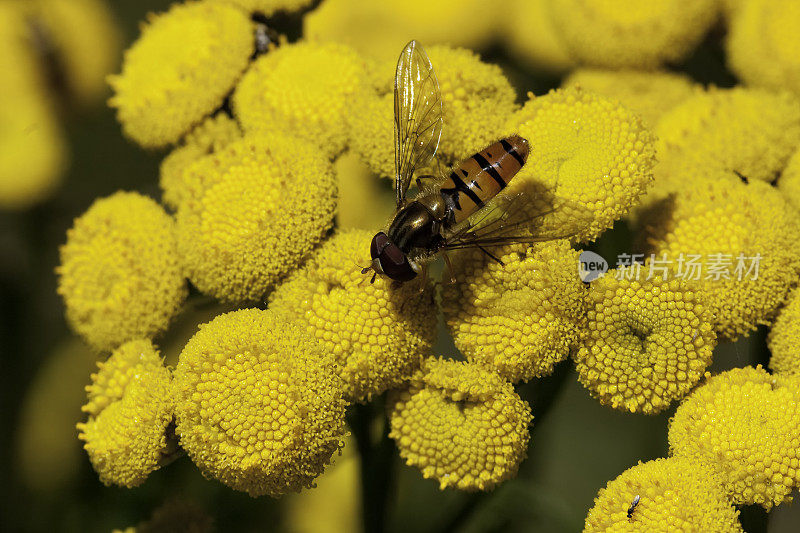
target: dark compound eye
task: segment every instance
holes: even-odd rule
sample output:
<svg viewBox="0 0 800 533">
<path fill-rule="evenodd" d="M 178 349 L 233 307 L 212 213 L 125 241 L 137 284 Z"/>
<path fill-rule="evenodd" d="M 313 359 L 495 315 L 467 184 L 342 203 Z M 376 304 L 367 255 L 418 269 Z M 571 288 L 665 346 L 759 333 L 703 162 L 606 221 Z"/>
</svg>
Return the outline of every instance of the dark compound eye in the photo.
<svg viewBox="0 0 800 533">
<path fill-rule="evenodd" d="M 373 237 L 370 248 L 371 258 L 374 259 L 378 258 L 383 250 L 390 242 L 388 237 L 384 232 L 380 232 Z"/>
<path fill-rule="evenodd" d="M 414 278 L 418 274 L 412 268 L 405 255 L 397 246 L 389 242 L 382 251 L 379 257 L 381 268 L 387 276 L 396 281 L 408 281 Z"/>
</svg>

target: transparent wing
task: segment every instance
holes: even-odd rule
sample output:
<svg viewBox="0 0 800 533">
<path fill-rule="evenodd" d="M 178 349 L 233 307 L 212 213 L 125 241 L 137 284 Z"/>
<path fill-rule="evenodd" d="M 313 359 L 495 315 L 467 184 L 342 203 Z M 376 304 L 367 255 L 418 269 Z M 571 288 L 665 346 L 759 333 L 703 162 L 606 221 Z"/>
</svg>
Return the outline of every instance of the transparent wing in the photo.
<svg viewBox="0 0 800 533">
<path fill-rule="evenodd" d="M 592 222 L 594 218 L 592 212 L 580 204 L 548 194 L 538 194 L 530 192 L 523 192 L 512 195 L 499 196 L 446 238 L 445 250 L 475 247 L 490 247 L 516 243 L 533 243 L 559 239 L 569 239 L 582 233 Z"/>
<path fill-rule="evenodd" d="M 411 182 L 414 171 L 430 162 L 438 148 L 442 126 L 442 105 L 439 86 L 433 67 L 427 55 L 417 41 L 410 41 L 403 50 L 398 61 L 395 82 L 394 102 L 395 108 L 395 148 L 396 198 L 398 206 L 402 203 Z"/>
</svg>

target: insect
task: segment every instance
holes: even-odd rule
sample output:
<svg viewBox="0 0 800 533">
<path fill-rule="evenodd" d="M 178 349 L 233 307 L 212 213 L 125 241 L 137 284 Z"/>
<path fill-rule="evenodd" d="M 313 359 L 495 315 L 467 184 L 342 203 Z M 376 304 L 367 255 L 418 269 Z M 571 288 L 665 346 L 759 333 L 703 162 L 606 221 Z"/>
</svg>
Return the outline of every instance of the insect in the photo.
<svg viewBox="0 0 800 533">
<path fill-rule="evenodd" d="M 636 508 L 640 501 L 640 496 L 636 495 L 627 511 L 627 517 L 629 520 L 632 519 L 635 508 Z"/>
<path fill-rule="evenodd" d="M 501 139 L 457 164 L 447 176 L 423 176 L 429 185 L 424 184 L 421 177 L 417 179 L 418 193 L 411 201 L 406 196 L 415 171 L 428 165 L 436 155 L 443 127 L 443 110 L 438 81 L 430 60 L 417 41 L 411 41 L 403 49 L 396 69 L 394 94 L 395 170 L 396 212 L 387 229 L 376 234 L 371 241 L 371 265 L 361 270 L 364 274 L 374 270 L 372 282 L 379 273 L 397 282 L 405 282 L 413 279 L 422 272 L 427 275 L 427 263 L 438 254 L 442 254 L 452 271 L 447 251 L 472 247 L 480 249 L 494 260 L 501 262 L 487 248 L 515 242 L 533 242 L 568 237 L 577 233 L 579 225 L 572 223 L 555 228 L 535 227 L 534 222 L 546 214 L 560 210 L 556 202 L 544 202 L 545 208 L 537 208 L 521 194 L 506 196 L 500 194 L 525 164 L 530 153 L 530 144 L 525 138 L 515 135 Z M 551 196 L 545 191 L 539 199 Z"/>
</svg>

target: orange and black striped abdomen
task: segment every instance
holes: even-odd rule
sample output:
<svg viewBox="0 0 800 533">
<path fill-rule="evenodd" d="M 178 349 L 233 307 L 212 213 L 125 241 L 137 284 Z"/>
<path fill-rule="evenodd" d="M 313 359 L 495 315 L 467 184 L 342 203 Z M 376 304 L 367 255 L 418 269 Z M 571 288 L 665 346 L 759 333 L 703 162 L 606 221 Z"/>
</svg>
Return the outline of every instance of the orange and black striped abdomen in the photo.
<svg viewBox="0 0 800 533">
<path fill-rule="evenodd" d="M 512 136 L 494 143 L 460 163 L 442 184 L 440 192 L 453 214 L 452 222 L 458 223 L 466 219 L 480 209 L 506 187 L 509 182 L 519 171 L 526 161 L 529 151 L 528 141 L 518 136 Z"/>
</svg>

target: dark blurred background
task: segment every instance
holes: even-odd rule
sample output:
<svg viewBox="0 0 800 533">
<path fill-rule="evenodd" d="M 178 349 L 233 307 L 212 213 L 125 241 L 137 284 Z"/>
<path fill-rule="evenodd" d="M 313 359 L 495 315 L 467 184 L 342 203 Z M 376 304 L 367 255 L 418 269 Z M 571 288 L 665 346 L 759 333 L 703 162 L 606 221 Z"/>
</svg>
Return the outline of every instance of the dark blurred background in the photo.
<svg viewBox="0 0 800 533">
<path fill-rule="evenodd" d="M 146 152 L 124 139 L 110 109 L 101 104 L 78 112 L 66 108 L 62 120 L 71 152 L 71 164 L 60 190 L 48 201 L 22 213 L 0 213 L 0 428 L 1 531 L 38 531 L 97 532 L 133 526 L 149 517 L 163 502 L 177 496 L 195 502 L 213 518 L 219 531 L 282 531 L 291 529 L 282 503 L 266 497 L 255 500 L 202 477 L 187 458 L 153 473 L 144 485 L 134 490 L 104 487 L 97 478 L 80 446 L 74 424 L 82 418 L 79 408 L 95 359 L 66 328 L 61 300 L 56 293 L 57 252 L 74 217 L 85 211 L 94 199 L 121 189 L 136 190 L 158 199 L 158 166 L 163 154 Z M 535 417 L 528 459 L 522 464 L 519 476 L 489 494 L 474 495 L 439 490 L 436 482 L 423 479 L 418 471 L 396 462 L 397 483 L 392 492 L 388 523 L 390 531 L 519 531 L 578 532 L 598 490 L 631 465 L 667 455 L 667 423 L 673 409 L 658 416 L 626 415 L 601 406 L 580 386 L 569 362 L 564 363 L 548 378 L 520 387 L 521 395 L 532 402 Z M 712 371 L 768 361 L 763 330 L 737 343 L 718 346 Z M 723 66 L 718 40 L 713 35 L 683 67 L 699 81 L 727 86 L 734 82 Z M 742 521 L 748 532 L 785 532 L 798 530 L 800 509 L 785 504 L 769 515 L 755 508 L 743 508 Z M 165 0 L 115 0 L 112 5 L 126 46 L 138 35 L 138 25 L 148 11 L 162 11 L 170 4 Z M 500 63 L 523 96 L 528 89 L 540 95 L 561 81 L 524 72 L 500 48 L 481 51 L 484 59 Z M 609 259 L 629 248 L 630 234 L 622 222 L 592 247 Z M 163 342 L 179 347 L 195 324 L 176 324 L 174 337 Z M 297 35 L 299 20 L 280 20 L 284 29 Z M 452 344 L 444 337 L 439 345 L 442 351 L 452 351 Z"/>
</svg>

